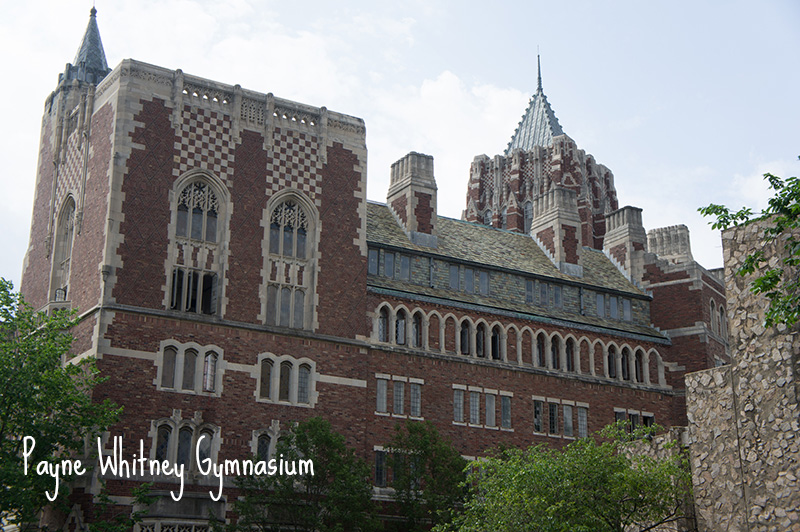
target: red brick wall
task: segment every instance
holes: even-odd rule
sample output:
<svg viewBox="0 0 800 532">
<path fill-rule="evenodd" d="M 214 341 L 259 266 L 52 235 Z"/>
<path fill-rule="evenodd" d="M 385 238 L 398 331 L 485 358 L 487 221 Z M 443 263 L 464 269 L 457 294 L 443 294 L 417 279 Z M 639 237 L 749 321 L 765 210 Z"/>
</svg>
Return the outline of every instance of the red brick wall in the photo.
<svg viewBox="0 0 800 532">
<path fill-rule="evenodd" d="M 562 242 L 565 253 L 566 262 L 572 264 L 578 264 L 578 252 L 579 244 L 577 236 L 577 231 L 575 227 L 566 225 L 562 225 L 562 228 L 564 236 Z"/>
<path fill-rule="evenodd" d="M 555 248 L 554 243 L 555 233 L 553 228 L 548 228 L 541 231 L 536 235 L 540 241 L 551 253 L 555 253 Z"/>
<path fill-rule="evenodd" d="M 263 267 L 262 243 L 266 230 L 261 224 L 268 193 L 264 176 L 264 170 L 267 166 L 267 154 L 263 148 L 264 139 L 261 134 L 246 130 L 241 132 L 241 143 L 237 145 L 234 154 L 235 165 L 233 178 L 230 182 L 230 192 L 232 208 L 230 227 L 230 254 L 228 268 L 226 272 L 228 283 L 226 294 L 228 301 L 225 318 L 245 322 L 255 323 L 261 310 L 261 300 L 259 296 L 259 289 L 263 282 L 261 271 Z"/>
<path fill-rule="evenodd" d="M 419 192 L 415 192 L 415 196 L 417 199 L 417 205 L 414 212 L 417 222 L 417 231 L 426 234 L 431 234 L 433 230 L 433 226 L 432 221 L 434 213 L 431 204 L 431 195 Z"/>
<path fill-rule="evenodd" d="M 366 285 L 366 258 L 355 241 L 361 228 L 365 207 L 357 192 L 363 197 L 364 192 L 361 188 L 361 174 L 354 169 L 358 164 L 357 156 L 337 142 L 327 150 L 327 161 L 323 169 L 320 215 L 322 227 L 320 245 L 319 274 L 317 288 L 318 301 L 317 312 L 320 333 L 346 337 L 366 334 L 366 325 L 363 318 L 366 313 L 365 303 Z"/>
<path fill-rule="evenodd" d="M 48 229 L 48 221 L 50 209 L 51 193 L 54 176 L 53 155 L 53 148 L 52 143 L 54 113 L 45 115 L 43 120 L 37 177 L 31 227 L 29 246 L 26 257 L 28 266 L 23 270 L 20 290 L 25 300 L 35 308 L 39 308 L 45 305 L 49 300 L 48 291 L 51 266 L 50 260 L 47 256 L 48 251 L 45 245 Z"/>
<path fill-rule="evenodd" d="M 610 255 L 617 261 L 622 265 L 626 265 L 626 248 L 625 244 L 620 244 L 613 247 L 609 250 Z"/>
<path fill-rule="evenodd" d="M 396 198 L 391 204 L 392 210 L 400 219 L 404 224 L 408 224 L 407 213 L 407 197 L 403 195 Z"/>
<path fill-rule="evenodd" d="M 91 147 L 85 191 L 85 199 L 81 232 L 75 234 L 71 262 L 70 299 L 74 307 L 84 312 L 98 303 L 103 282 L 101 268 L 105 246 L 105 232 L 108 214 L 109 176 L 112 163 L 112 136 L 114 128 L 114 110 L 109 102 L 93 115 L 91 125 Z"/>
<path fill-rule="evenodd" d="M 142 109 L 133 119 L 140 124 L 130 135 L 130 142 L 143 147 L 133 149 L 127 163 L 128 171 L 122 182 L 124 220 L 120 225 L 120 232 L 125 239 L 115 250 L 122 260 L 122 266 L 117 272 L 117 281 L 113 289 L 113 297 L 120 303 L 150 308 L 163 308 L 164 293 L 161 286 L 167 283 L 164 266 L 168 248 L 168 231 L 170 216 L 169 192 L 173 185 L 173 170 L 176 137 L 171 124 L 171 111 L 162 100 L 157 98 L 152 101 L 141 101 Z"/>
</svg>

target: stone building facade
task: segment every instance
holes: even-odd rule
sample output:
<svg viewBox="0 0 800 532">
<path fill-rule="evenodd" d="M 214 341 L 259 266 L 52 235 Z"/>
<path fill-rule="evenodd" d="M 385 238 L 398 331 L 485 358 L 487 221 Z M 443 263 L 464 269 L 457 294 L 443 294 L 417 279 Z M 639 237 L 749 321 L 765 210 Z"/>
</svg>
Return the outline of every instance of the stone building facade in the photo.
<svg viewBox="0 0 800 532">
<path fill-rule="evenodd" d="M 95 357 L 108 380 L 95 389 L 97 400 L 110 399 L 125 407 L 125 417 L 111 429 L 105 452 L 112 452 L 112 435 L 132 444 L 122 452 L 130 458 L 141 439 L 149 457 L 187 463 L 186 488 L 181 504 L 169 501 L 176 479 L 155 478 L 155 492 L 163 496 L 142 527 L 151 532 L 204 529 L 209 510 L 224 516 L 236 492 L 227 485 L 223 502 L 213 503 L 207 493 L 217 480 L 200 474 L 186 453 L 203 437 L 203 452 L 216 461 L 271 455 L 282 429 L 312 416 L 324 416 L 374 468 L 375 498 L 388 498 L 383 449 L 399 421 L 429 420 L 467 456 L 476 457 L 495 445 L 564 444 L 622 418 L 640 424 L 684 425 L 684 374 L 726 360 L 724 290 L 719 279 L 692 260 L 684 227 L 644 232 L 639 208 L 618 206 L 611 172 L 582 153 L 560 129 L 540 87 L 506 155 L 472 163 L 464 221 L 438 216 L 433 157 L 412 152 L 392 165 L 386 204 L 366 201 L 366 129 L 362 119 L 129 59 L 108 70 L 94 10 L 77 56 L 45 104 L 30 243 L 25 260 L 21 290 L 27 301 L 39 309 L 77 308 L 74 357 Z M 100 489 L 97 476 L 78 481 L 70 523 L 84 523 L 86 506 Z M 120 504 L 128 504 L 130 483 L 110 480 L 107 487 Z"/>
<path fill-rule="evenodd" d="M 736 273 L 745 256 L 762 245 L 763 227 L 760 223 L 728 230 L 723 235 L 728 309 L 730 320 L 731 364 L 690 374 L 686 377 L 691 457 L 697 519 L 700 531 L 747 531 L 800 530 L 800 441 L 800 418 L 798 408 L 798 371 L 800 367 L 800 340 L 796 326 L 789 329 L 784 326 L 763 328 L 766 299 L 749 292 L 752 276 L 742 277 Z M 772 268 L 785 256 L 782 240 L 764 248 Z"/>
</svg>

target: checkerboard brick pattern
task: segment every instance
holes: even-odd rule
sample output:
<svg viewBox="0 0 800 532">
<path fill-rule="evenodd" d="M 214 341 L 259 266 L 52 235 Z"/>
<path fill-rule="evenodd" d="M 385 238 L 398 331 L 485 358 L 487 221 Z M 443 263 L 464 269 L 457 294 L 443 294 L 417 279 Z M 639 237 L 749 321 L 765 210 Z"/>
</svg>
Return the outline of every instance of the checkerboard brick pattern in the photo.
<svg viewBox="0 0 800 532">
<path fill-rule="evenodd" d="M 267 186 L 273 193 L 291 187 L 302 191 L 317 203 L 321 188 L 320 178 L 321 172 L 321 164 L 318 154 L 318 142 L 316 137 L 304 133 L 282 128 L 275 128 L 273 143 L 273 157 L 267 161 Z"/>
<path fill-rule="evenodd" d="M 59 177 L 57 186 L 56 205 L 56 217 L 61 204 L 69 190 L 78 190 L 80 185 L 82 162 L 81 148 L 79 144 L 80 137 L 80 133 L 76 131 L 70 135 L 67 141 L 66 153 L 63 155 L 64 159 L 59 170 Z"/>
<path fill-rule="evenodd" d="M 233 161 L 234 157 L 232 144 L 229 118 L 224 114 L 206 109 L 185 106 L 181 115 L 181 122 L 178 127 L 178 138 L 175 147 L 179 157 L 173 171 L 175 178 L 192 169 L 201 168 L 210 172 L 219 177 L 227 184 L 232 176 Z"/>
</svg>

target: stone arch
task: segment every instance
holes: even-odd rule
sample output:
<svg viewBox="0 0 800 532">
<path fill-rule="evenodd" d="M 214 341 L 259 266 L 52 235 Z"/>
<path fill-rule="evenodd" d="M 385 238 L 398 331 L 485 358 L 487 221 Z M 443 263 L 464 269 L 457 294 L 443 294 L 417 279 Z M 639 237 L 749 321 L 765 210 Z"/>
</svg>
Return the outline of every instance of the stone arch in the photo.
<svg viewBox="0 0 800 532">
<path fill-rule="evenodd" d="M 633 372 L 631 352 L 631 348 L 625 343 L 620 351 L 620 370 L 619 375 L 623 381 L 633 381 Z"/>
<path fill-rule="evenodd" d="M 550 339 L 544 330 L 538 330 L 535 336 L 533 366 L 544 368 L 548 367 L 547 360 L 550 343 Z"/>
<path fill-rule="evenodd" d="M 390 337 L 390 324 L 392 320 L 393 310 L 390 304 L 386 302 L 382 302 L 378 306 L 375 311 L 373 318 L 373 323 L 372 340 L 380 342 L 389 342 Z"/>
<path fill-rule="evenodd" d="M 432 351 L 444 351 L 444 346 L 441 340 L 443 333 L 443 323 L 441 315 L 438 311 L 434 310 L 427 315 L 428 325 L 427 348 Z"/>
<path fill-rule="evenodd" d="M 580 373 L 580 352 L 578 348 L 578 343 L 573 334 L 569 333 L 564 339 L 564 360 L 563 369 L 568 372 L 573 373 Z"/>
<path fill-rule="evenodd" d="M 592 360 L 592 374 L 596 376 L 607 376 L 606 365 L 606 348 L 604 344 L 600 339 L 596 339 L 591 344 L 591 354 L 590 356 Z"/>
<path fill-rule="evenodd" d="M 550 336 L 549 340 L 550 342 L 550 348 L 547 350 L 548 354 L 547 363 L 549 368 L 560 371 L 564 369 L 564 340 L 558 332 L 553 332 Z"/>
<path fill-rule="evenodd" d="M 594 374 L 593 368 L 594 362 L 594 358 L 592 352 L 591 342 L 585 336 L 581 336 L 578 341 L 578 350 L 579 364 L 577 367 L 578 372 L 584 374 Z"/>
<path fill-rule="evenodd" d="M 507 336 L 504 328 L 498 322 L 494 322 L 489 330 L 489 349 L 487 359 L 506 361 L 507 349 L 506 342 Z"/>
<path fill-rule="evenodd" d="M 394 335 L 391 337 L 396 345 L 409 346 L 410 334 L 410 326 L 411 312 L 404 304 L 400 304 L 395 308 L 394 321 Z"/>
<path fill-rule="evenodd" d="M 471 356 L 475 354 L 474 345 L 474 332 L 475 328 L 472 320 L 468 317 L 462 317 L 458 324 L 458 330 L 456 338 L 457 353 L 462 355 Z"/>
<path fill-rule="evenodd" d="M 428 345 L 428 320 L 423 310 L 418 307 L 417 306 L 411 314 L 410 328 L 409 333 L 410 342 L 409 346 L 418 349 L 427 349 Z"/>
<path fill-rule="evenodd" d="M 662 358 L 660 354 L 655 348 L 652 348 L 646 352 L 646 360 L 651 384 L 657 384 L 664 387 L 667 386 L 665 375 L 665 366 Z"/>
<path fill-rule="evenodd" d="M 534 349 L 535 343 L 535 335 L 533 331 L 530 327 L 526 326 L 520 330 L 520 350 L 518 354 L 518 363 L 521 365 L 525 363 L 526 357 L 530 356 L 530 365 L 534 365 L 535 357 Z"/>
<path fill-rule="evenodd" d="M 448 353 L 455 354 L 459 353 L 457 347 L 458 328 L 459 322 L 453 314 L 449 313 L 443 317 L 441 338 L 443 351 Z"/>
<path fill-rule="evenodd" d="M 644 351 L 640 346 L 635 351 L 633 357 L 633 366 L 634 370 L 633 374 L 635 382 L 640 383 L 650 383 L 646 361 L 646 357 Z"/>
<path fill-rule="evenodd" d="M 473 354 L 478 357 L 483 358 L 489 358 L 490 327 L 486 321 L 482 318 L 480 318 L 474 323 L 473 336 Z"/>
<path fill-rule="evenodd" d="M 611 379 L 618 380 L 620 379 L 621 372 L 620 347 L 614 342 L 612 341 L 605 345 L 605 354 L 604 358 L 605 362 L 604 367 L 606 377 Z"/>
<path fill-rule="evenodd" d="M 506 356 L 505 361 L 510 361 L 509 352 L 514 352 L 514 360 L 518 365 L 521 361 L 520 358 L 521 350 L 519 329 L 513 323 L 506 327 Z"/>
<path fill-rule="evenodd" d="M 710 326 L 713 333 L 718 333 L 719 331 L 717 324 L 717 314 L 716 305 L 713 297 L 710 301 Z"/>
</svg>

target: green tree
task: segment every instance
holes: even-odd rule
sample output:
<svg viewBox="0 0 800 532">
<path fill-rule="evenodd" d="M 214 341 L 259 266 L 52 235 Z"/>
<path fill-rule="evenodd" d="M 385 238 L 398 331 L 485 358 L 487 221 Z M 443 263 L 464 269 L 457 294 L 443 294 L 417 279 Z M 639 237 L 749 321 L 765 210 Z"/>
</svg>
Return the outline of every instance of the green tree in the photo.
<svg viewBox="0 0 800 532">
<path fill-rule="evenodd" d="M 0 278 L 0 522 L 19 524 L 33 524 L 39 511 L 47 504 L 46 492 L 54 492 L 55 482 L 51 475 L 36 475 L 36 465 L 41 461 L 56 463 L 83 453 L 86 437 L 92 437 L 112 424 L 118 417 L 120 410 L 110 402 L 93 402 L 91 396 L 92 388 L 101 381 L 94 360 L 85 360 L 78 364 L 65 363 L 73 337 L 67 332 L 75 323 L 74 314 L 58 312 L 51 316 L 36 312 L 15 293 L 11 282 Z M 28 471 L 25 475 L 23 455 L 25 436 L 33 437 L 35 444 L 28 458 Z M 69 478 L 61 477 L 59 489 L 60 501 L 67 495 Z"/>
<path fill-rule="evenodd" d="M 397 424 L 395 434 L 391 442 L 386 446 L 390 452 L 388 463 L 393 472 L 393 486 L 400 514 L 404 519 L 402 529 L 406 531 L 426 530 L 430 525 L 449 523 L 460 508 L 466 494 L 463 484 L 466 478 L 465 469 L 467 464 L 449 440 L 443 438 L 431 422 L 407 421 L 405 425 Z"/>
<path fill-rule="evenodd" d="M 764 317 L 766 326 L 783 324 L 790 327 L 800 319 L 800 278 L 797 274 L 797 267 L 800 263 L 800 243 L 798 229 L 800 225 L 800 180 L 796 177 L 790 177 L 785 180 L 768 173 L 763 175 L 774 194 L 765 209 L 755 213 L 749 208 L 742 208 L 737 211 L 732 211 L 726 206 L 713 204 L 699 209 L 704 216 L 715 216 L 717 220 L 712 223 L 713 229 L 726 229 L 735 225 L 748 225 L 757 221 L 763 228 L 762 242 L 766 245 L 778 242 L 786 252 L 783 259 L 777 264 L 769 264 L 763 246 L 752 250 L 745 258 L 737 272 L 741 276 L 756 274 L 751 284 L 751 292 L 765 296 L 770 303 Z"/>
<path fill-rule="evenodd" d="M 606 430 L 601 441 L 591 438 L 576 440 L 560 451 L 541 445 L 526 449 L 508 449 L 489 459 L 472 463 L 467 483 L 470 488 L 470 495 L 464 509 L 451 526 L 437 527 L 436 531 L 457 530 L 465 532 L 490 530 L 500 532 L 605 532 L 644 531 L 684 518 L 684 505 L 690 494 L 690 478 L 687 465 L 681 457 L 655 459 L 626 449 L 630 445 L 651 445 L 646 439 L 632 442 L 613 426 Z"/>
<path fill-rule="evenodd" d="M 321 418 L 312 418 L 295 426 L 282 437 L 276 446 L 275 458 L 287 461 L 313 460 L 313 475 L 293 476 L 283 475 L 238 477 L 237 484 L 243 495 L 234 503 L 238 521 L 229 525 L 215 524 L 217 530 L 225 529 L 229 532 L 276 531 L 366 531 L 375 528 L 375 510 L 371 498 L 370 468 L 346 444 L 343 436 L 333 431 L 329 422 Z"/>
</svg>

